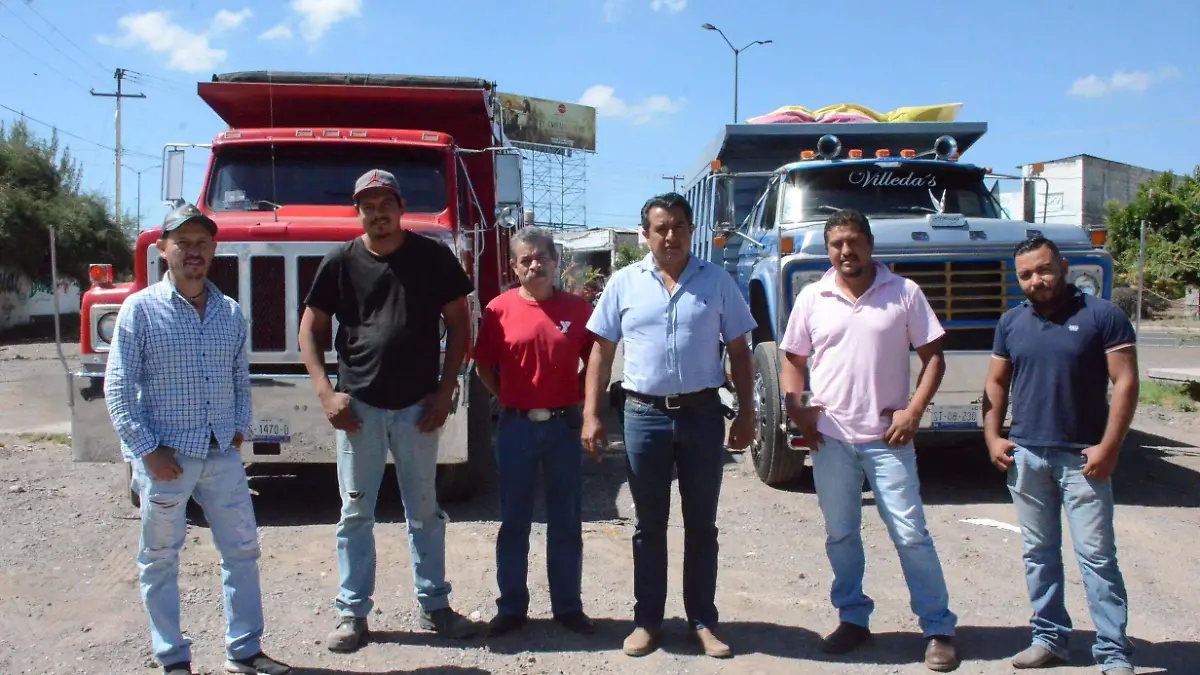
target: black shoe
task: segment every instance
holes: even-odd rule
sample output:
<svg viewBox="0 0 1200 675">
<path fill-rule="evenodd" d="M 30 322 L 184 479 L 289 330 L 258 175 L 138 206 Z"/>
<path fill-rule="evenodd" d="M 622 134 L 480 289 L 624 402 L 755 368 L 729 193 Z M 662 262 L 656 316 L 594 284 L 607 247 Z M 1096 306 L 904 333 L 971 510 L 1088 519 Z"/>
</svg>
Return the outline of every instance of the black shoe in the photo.
<svg viewBox="0 0 1200 675">
<path fill-rule="evenodd" d="M 822 650 L 829 654 L 846 654 L 870 640 L 871 634 L 869 628 L 846 622 L 841 622 L 835 631 L 825 638 L 822 645 Z"/>
<path fill-rule="evenodd" d="M 582 611 L 568 613 L 554 616 L 554 620 L 569 630 L 576 633 L 586 635 L 590 635 L 595 633 L 595 623 Z"/>
<path fill-rule="evenodd" d="M 287 675 L 292 672 L 291 667 L 274 660 L 261 652 L 246 659 L 226 659 L 225 670 L 230 673 L 238 673 L 252 675 Z"/>
<path fill-rule="evenodd" d="M 501 613 L 497 613 L 489 623 L 489 636 L 498 637 L 507 634 L 523 627 L 527 621 L 528 617 Z"/>
<path fill-rule="evenodd" d="M 419 624 L 422 629 L 433 631 L 445 637 L 460 639 L 474 637 L 478 632 L 478 626 L 452 609 L 447 607 L 433 612 L 421 611 L 419 618 Z"/>
<path fill-rule="evenodd" d="M 175 664 L 165 665 L 163 668 L 164 675 L 192 675 L 192 671 L 190 667 L 190 662 L 180 662 Z"/>
<path fill-rule="evenodd" d="M 335 628 L 326 638 L 326 645 L 328 650 L 336 652 L 351 652 L 356 650 L 366 643 L 369 633 L 368 619 L 364 618 L 358 618 L 351 616 L 341 616 Z"/>
</svg>

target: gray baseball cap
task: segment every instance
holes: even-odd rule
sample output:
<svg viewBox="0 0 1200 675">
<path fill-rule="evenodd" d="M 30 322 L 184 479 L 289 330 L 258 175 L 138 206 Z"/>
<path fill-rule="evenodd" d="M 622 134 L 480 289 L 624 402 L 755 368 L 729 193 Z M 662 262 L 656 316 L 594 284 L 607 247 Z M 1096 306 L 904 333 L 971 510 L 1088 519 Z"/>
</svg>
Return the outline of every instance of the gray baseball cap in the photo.
<svg viewBox="0 0 1200 675">
<path fill-rule="evenodd" d="M 395 177 L 392 173 L 378 169 L 374 169 L 364 174 L 357 179 L 352 198 L 357 199 L 362 192 L 368 189 L 375 188 L 386 188 L 392 190 L 399 199 L 402 195 L 401 190 Z"/>
<path fill-rule="evenodd" d="M 214 221 L 198 209 L 195 205 L 184 203 L 167 214 L 164 219 L 161 236 L 165 238 L 169 233 L 189 223 L 195 222 L 203 225 L 211 235 L 216 236 L 218 228 Z"/>
</svg>

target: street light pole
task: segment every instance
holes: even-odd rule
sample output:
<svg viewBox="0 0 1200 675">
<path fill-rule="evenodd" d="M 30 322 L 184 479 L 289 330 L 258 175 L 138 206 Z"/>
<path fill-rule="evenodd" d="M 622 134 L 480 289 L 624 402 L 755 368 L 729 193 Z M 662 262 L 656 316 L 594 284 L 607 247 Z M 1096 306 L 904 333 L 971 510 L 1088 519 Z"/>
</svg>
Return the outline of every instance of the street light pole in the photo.
<svg viewBox="0 0 1200 675">
<path fill-rule="evenodd" d="M 734 47 L 725 34 L 718 28 L 711 24 L 707 23 L 702 25 L 702 29 L 718 32 L 733 52 L 735 61 L 734 84 L 734 108 L 733 112 L 734 118 L 734 123 L 737 124 L 739 119 L 738 110 L 739 78 L 739 61 L 740 53 L 756 45 L 763 45 L 772 44 L 774 40 L 759 40 L 753 41 L 740 49 Z"/>
<path fill-rule="evenodd" d="M 137 176 L 137 219 L 139 232 L 141 228 L 141 210 L 140 206 L 141 192 L 141 174 L 152 169 L 161 168 L 161 163 L 160 165 L 156 165 L 140 170 L 135 169 L 127 165 L 123 167 L 133 171 L 134 171 Z"/>
</svg>

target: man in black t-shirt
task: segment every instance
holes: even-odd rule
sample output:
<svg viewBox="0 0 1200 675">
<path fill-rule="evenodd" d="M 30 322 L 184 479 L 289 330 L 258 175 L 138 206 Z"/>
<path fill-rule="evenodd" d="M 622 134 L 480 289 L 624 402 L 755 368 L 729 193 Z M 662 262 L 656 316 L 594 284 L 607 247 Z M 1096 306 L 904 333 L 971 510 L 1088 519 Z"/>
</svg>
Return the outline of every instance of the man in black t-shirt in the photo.
<svg viewBox="0 0 1200 675">
<path fill-rule="evenodd" d="M 465 356 L 470 328 L 466 297 L 474 290 L 453 252 L 432 239 L 399 228 L 405 202 L 393 174 L 376 169 L 358 178 L 353 197 L 365 233 L 330 252 L 318 268 L 300 325 L 300 351 L 328 420 L 337 431 L 337 463 L 343 510 L 336 530 L 340 588 L 336 602 L 338 623 L 326 642 L 332 651 L 353 651 L 365 642 L 375 583 L 376 552 L 373 531 L 375 506 L 389 450 L 394 460 L 407 522 L 416 596 L 421 606 L 420 627 L 453 637 L 467 637 L 476 628 L 449 607 L 450 584 L 445 580 L 445 517 L 436 499 L 438 435 L 450 411 L 457 377 Z M 334 344 L 338 355 L 337 385 L 331 385 L 325 371 L 324 354 L 335 316 L 339 324 Z M 443 319 L 448 333 L 444 360 L 439 371 L 440 341 L 439 319 Z"/>
<path fill-rule="evenodd" d="M 1111 478 L 1136 408 L 1139 391 L 1136 338 L 1131 322 L 1114 303 L 1084 293 L 1066 281 L 1067 263 L 1053 242 L 1038 236 L 1019 244 L 1015 252 L 1017 279 L 1028 300 L 1004 314 L 998 325 L 984 399 L 985 434 L 993 463 L 1008 474 L 1008 484 L 1022 529 L 1027 586 L 1033 609 L 1031 646 L 1013 658 L 1015 668 L 1041 668 L 1066 663 L 1072 623 L 1065 605 L 1061 512 L 1065 508 L 1096 632 L 1093 656 L 1106 675 L 1133 675 L 1131 660 L 1133 647 L 1127 635 L 1128 597 L 1118 564 L 1113 522 L 1114 506 Z M 1010 438 L 1001 435 L 1011 385 L 1013 406 Z M 1109 380 L 1113 383 L 1111 406 L 1107 396 Z"/>
</svg>

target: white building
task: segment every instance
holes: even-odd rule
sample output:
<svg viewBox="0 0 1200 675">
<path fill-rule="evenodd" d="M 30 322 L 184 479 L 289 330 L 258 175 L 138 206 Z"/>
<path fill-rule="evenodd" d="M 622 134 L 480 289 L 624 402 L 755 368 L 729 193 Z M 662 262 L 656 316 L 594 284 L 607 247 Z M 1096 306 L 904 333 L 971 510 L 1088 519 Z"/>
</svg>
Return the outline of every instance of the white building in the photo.
<svg viewBox="0 0 1200 675">
<path fill-rule="evenodd" d="M 1035 205 L 1036 221 L 1060 224 L 1072 224 L 1082 227 L 1105 224 L 1105 203 L 1114 200 L 1123 204 L 1131 203 L 1137 195 L 1140 185 L 1162 174 L 1162 172 L 1112 161 L 1085 154 L 1019 166 L 1023 175 L 1039 176 L 1045 180 L 1035 181 L 1036 197 Z M 1000 193 L 1000 203 L 1013 219 L 1023 219 L 1025 195 L 1022 191 Z"/>
</svg>

